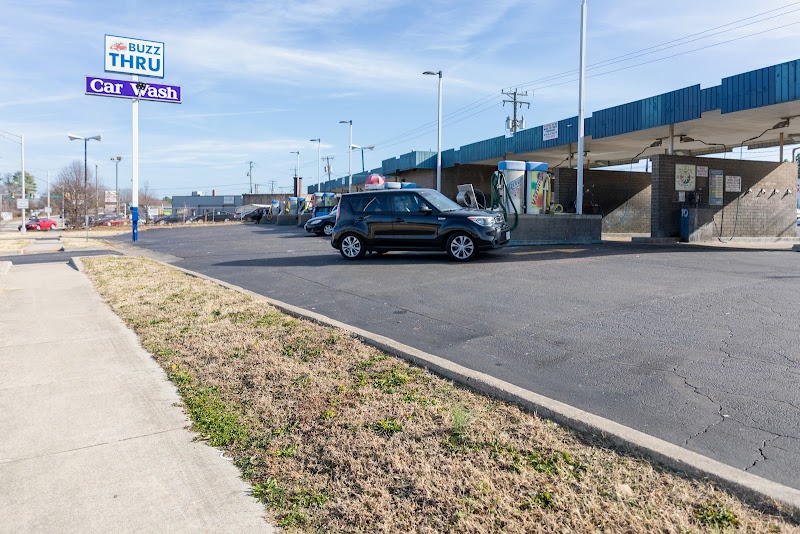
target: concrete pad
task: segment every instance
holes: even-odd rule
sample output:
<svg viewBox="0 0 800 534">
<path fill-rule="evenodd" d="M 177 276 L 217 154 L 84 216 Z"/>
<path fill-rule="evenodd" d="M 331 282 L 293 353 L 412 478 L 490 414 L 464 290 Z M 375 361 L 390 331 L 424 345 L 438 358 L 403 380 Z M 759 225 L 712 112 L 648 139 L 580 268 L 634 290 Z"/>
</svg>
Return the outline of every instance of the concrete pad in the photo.
<svg viewBox="0 0 800 534">
<path fill-rule="evenodd" d="M 190 422 L 177 404 L 179 397 L 161 369 L 119 319 L 97 296 L 86 277 L 62 262 L 11 267 L 10 271 L 0 276 L 0 369 L 0 478 L 0 532 L 273 532 L 273 528 L 263 520 L 264 507 L 249 495 L 249 486 L 238 477 L 238 470 L 215 449 L 193 441 L 194 435 L 186 430 Z M 54 320 L 35 321 L 36 317 L 58 317 Z"/>
</svg>

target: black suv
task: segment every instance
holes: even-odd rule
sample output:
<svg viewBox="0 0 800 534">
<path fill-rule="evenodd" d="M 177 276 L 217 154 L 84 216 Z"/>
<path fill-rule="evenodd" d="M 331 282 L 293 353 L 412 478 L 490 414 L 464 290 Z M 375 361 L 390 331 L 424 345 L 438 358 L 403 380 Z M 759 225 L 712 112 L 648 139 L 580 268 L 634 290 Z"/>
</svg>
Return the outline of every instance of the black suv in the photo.
<svg viewBox="0 0 800 534">
<path fill-rule="evenodd" d="M 445 251 L 454 261 L 467 261 L 473 259 L 480 250 L 487 250 L 506 246 L 510 237 L 509 229 L 501 215 L 483 211 L 467 210 L 435 190 L 410 188 L 397 190 L 377 190 L 343 195 L 339 205 L 338 216 L 332 238 L 332 246 L 340 251 L 344 258 L 352 260 L 362 258 L 367 251 L 378 252 L 394 251 L 431 250 Z"/>
</svg>

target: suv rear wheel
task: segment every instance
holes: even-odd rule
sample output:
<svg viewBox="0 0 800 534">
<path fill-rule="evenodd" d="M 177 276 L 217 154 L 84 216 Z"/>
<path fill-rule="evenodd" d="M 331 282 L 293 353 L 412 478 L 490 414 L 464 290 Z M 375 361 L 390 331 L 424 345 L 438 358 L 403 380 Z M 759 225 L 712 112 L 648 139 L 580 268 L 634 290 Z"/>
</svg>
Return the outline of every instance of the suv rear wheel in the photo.
<svg viewBox="0 0 800 534">
<path fill-rule="evenodd" d="M 468 261 L 474 259 L 477 255 L 477 247 L 472 237 L 465 233 L 456 233 L 447 240 L 446 251 L 449 257 L 455 261 Z"/>
<path fill-rule="evenodd" d="M 362 239 L 357 234 L 349 233 L 342 237 L 339 248 L 340 248 L 340 252 L 345 259 L 354 260 L 362 258 L 366 252 L 366 248 Z"/>
</svg>

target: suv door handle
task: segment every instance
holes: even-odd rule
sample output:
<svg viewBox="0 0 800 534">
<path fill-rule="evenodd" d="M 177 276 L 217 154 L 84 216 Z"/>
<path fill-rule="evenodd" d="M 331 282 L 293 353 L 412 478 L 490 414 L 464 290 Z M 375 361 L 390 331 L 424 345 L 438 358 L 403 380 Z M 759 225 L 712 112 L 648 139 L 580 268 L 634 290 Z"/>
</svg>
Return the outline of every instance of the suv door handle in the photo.
<svg viewBox="0 0 800 534">
<path fill-rule="evenodd" d="M 366 218 L 367 217 L 361 216 L 356 219 L 356 222 L 363 222 Z"/>
<path fill-rule="evenodd" d="M 404 222 L 404 219 L 402 218 L 395 218 L 393 222 L 399 223 Z"/>
</svg>

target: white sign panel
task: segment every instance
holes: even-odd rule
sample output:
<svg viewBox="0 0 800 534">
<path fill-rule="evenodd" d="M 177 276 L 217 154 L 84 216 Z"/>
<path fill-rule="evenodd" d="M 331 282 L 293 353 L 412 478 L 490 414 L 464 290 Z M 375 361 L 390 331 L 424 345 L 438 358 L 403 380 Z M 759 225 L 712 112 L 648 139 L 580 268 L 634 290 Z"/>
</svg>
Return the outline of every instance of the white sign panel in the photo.
<svg viewBox="0 0 800 534">
<path fill-rule="evenodd" d="M 52 210 L 50 206 L 45 206 L 44 208 L 44 212 L 47 214 L 51 214 L 52 212 Z"/>
<path fill-rule="evenodd" d="M 709 167 L 705 166 L 697 166 L 696 169 L 696 177 L 709 177 Z"/>
<path fill-rule="evenodd" d="M 117 192 L 115 191 L 105 191 L 104 197 L 105 196 L 104 202 L 107 204 L 115 204 L 117 201 Z"/>
<path fill-rule="evenodd" d="M 694 165 L 682 164 L 675 164 L 675 191 L 695 191 L 696 187 L 696 168 Z"/>
<path fill-rule="evenodd" d="M 223 199 L 223 205 L 227 205 L 234 204 L 234 197 L 232 196 L 224 196 Z"/>
<path fill-rule="evenodd" d="M 127 74 L 160 78 L 164 78 L 164 43 L 109 35 L 105 35 L 105 71 Z"/>
<path fill-rule="evenodd" d="M 27 199 L 17 199 L 16 202 L 17 205 L 17 209 L 28 209 L 29 207 L 29 200 Z"/>
<path fill-rule="evenodd" d="M 741 193 L 741 176 L 725 176 L 725 192 L 730 192 Z"/>
<path fill-rule="evenodd" d="M 543 141 L 553 140 L 558 138 L 558 122 L 552 122 L 554 123 L 543 124 Z"/>
</svg>

